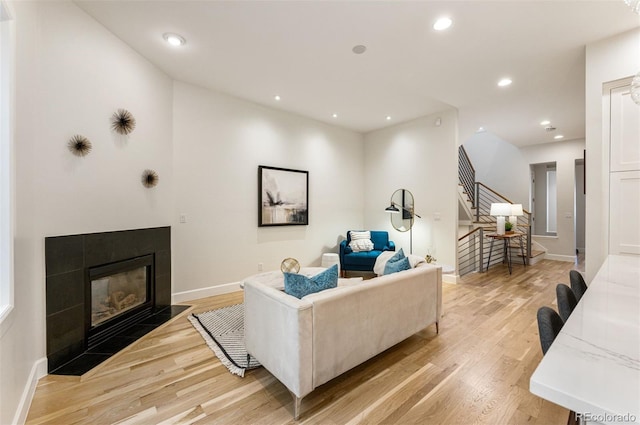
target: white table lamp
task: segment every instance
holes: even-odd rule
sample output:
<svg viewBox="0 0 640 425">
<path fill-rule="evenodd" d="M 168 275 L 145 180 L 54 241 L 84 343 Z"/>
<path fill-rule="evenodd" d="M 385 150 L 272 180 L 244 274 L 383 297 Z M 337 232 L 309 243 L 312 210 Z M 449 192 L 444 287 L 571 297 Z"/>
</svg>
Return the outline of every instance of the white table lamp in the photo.
<svg viewBox="0 0 640 425">
<path fill-rule="evenodd" d="M 497 235 L 505 235 L 505 217 L 511 215 L 511 204 L 507 203 L 491 203 L 490 216 L 495 216 L 497 221 Z"/>
<path fill-rule="evenodd" d="M 511 209 L 509 218 L 509 222 L 513 225 L 513 230 L 516 230 L 517 224 L 518 216 L 523 216 L 524 214 L 522 206 L 522 204 L 511 204 Z"/>
</svg>

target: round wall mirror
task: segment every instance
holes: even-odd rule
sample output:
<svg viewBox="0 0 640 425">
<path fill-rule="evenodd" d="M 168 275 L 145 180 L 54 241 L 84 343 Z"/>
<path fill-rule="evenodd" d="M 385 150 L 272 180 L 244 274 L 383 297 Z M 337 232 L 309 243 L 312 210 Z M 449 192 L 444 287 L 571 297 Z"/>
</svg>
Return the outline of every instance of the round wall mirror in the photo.
<svg viewBox="0 0 640 425">
<path fill-rule="evenodd" d="M 403 232 L 409 231 L 412 228 L 414 220 L 414 199 L 412 194 L 409 190 L 403 189 L 398 189 L 393 194 L 391 198 L 391 204 L 387 211 L 391 212 L 390 217 L 392 226 L 398 231 Z"/>
</svg>

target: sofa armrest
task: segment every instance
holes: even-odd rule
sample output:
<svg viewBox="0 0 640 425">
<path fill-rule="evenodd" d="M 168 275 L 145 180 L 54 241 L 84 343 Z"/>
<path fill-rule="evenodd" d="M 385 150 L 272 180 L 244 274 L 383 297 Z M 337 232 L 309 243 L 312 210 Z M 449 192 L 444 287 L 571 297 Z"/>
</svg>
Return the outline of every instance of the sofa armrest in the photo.
<svg viewBox="0 0 640 425">
<path fill-rule="evenodd" d="M 245 315 L 245 344 L 248 352 L 253 356 L 297 397 L 302 398 L 313 390 L 312 373 L 313 369 L 312 340 L 312 323 L 313 315 L 312 304 L 308 301 L 298 299 L 281 291 L 257 282 L 245 282 L 244 293 Z"/>
<path fill-rule="evenodd" d="M 347 240 L 344 240 L 340 242 L 339 249 L 339 255 L 341 267 L 343 267 L 344 263 L 344 256 L 352 252 L 352 248 L 348 245 Z"/>
<path fill-rule="evenodd" d="M 387 245 L 385 246 L 383 250 L 386 251 L 395 251 L 396 249 L 395 243 L 392 241 L 388 241 Z"/>
</svg>

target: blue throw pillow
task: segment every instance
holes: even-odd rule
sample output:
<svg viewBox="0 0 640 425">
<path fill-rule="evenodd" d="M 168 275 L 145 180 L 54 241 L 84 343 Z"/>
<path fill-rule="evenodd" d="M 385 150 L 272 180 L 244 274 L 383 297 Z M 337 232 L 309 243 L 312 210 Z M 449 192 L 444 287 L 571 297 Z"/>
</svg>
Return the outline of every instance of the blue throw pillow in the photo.
<svg viewBox="0 0 640 425">
<path fill-rule="evenodd" d="M 402 248 L 392 256 L 387 262 L 384 269 L 384 275 L 394 273 L 399 271 L 406 270 L 411 268 L 408 258 L 405 255 Z"/>
<path fill-rule="evenodd" d="M 400 250 L 395 253 L 390 259 L 389 257 L 388 263 L 396 262 L 401 260 L 406 257 L 404 253 L 402 248 L 400 248 Z"/>
<path fill-rule="evenodd" d="M 392 262 L 387 262 L 384 271 L 384 275 L 386 275 L 402 271 L 411 269 L 411 265 L 408 257 L 404 257 L 398 261 Z"/>
<path fill-rule="evenodd" d="M 326 289 L 337 287 L 338 277 L 338 265 L 334 265 L 311 278 L 300 274 L 290 273 L 284 273 L 284 279 L 285 293 L 296 297 L 300 299 L 309 294 L 319 292 Z"/>
</svg>

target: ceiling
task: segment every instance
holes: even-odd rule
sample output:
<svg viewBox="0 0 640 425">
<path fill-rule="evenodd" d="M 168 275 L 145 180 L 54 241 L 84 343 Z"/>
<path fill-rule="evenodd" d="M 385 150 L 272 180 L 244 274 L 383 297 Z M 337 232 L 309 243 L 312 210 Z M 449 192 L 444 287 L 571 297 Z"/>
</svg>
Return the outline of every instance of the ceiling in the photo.
<svg viewBox="0 0 640 425">
<path fill-rule="evenodd" d="M 75 1 L 77 5 L 171 77 L 271 107 L 364 133 L 454 107 L 459 110 L 460 142 L 466 141 L 481 127 L 512 144 L 521 146 L 554 141 L 553 136 L 562 133 L 565 140 L 585 137 L 584 88 L 585 45 L 640 26 L 640 18 L 622 0 L 532 1 L 186 1 Z M 167 31 L 181 34 L 188 42 L 179 48 L 169 46 L 161 36 Z M 445 15 L 454 20 L 450 29 L 439 32 L 431 28 L 436 19 Z M 546 133 L 539 122 L 548 119 L 558 130 Z M 509 87 L 497 87 L 497 81 L 506 76 L 514 81 Z M 366 52 L 359 55 L 352 52 L 354 45 L 366 45 Z"/>
</svg>

